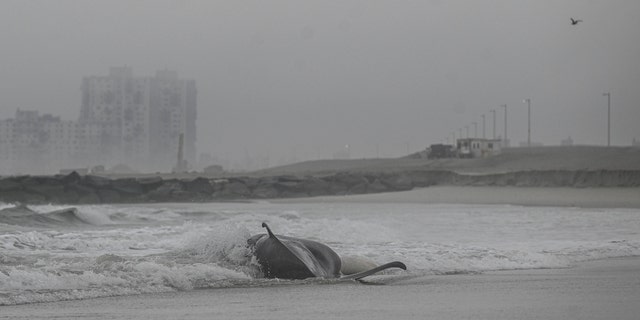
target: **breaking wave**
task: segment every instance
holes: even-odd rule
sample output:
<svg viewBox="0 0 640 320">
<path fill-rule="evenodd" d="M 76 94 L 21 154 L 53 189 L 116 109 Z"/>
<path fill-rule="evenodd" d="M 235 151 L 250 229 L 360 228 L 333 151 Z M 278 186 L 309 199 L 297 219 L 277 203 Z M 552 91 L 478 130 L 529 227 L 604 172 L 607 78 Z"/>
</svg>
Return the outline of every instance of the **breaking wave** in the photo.
<svg viewBox="0 0 640 320">
<path fill-rule="evenodd" d="M 246 286 L 270 286 L 285 283 L 312 283 L 319 280 L 285 281 L 262 279 L 257 263 L 247 248 L 247 238 L 266 231 L 259 226 L 266 221 L 275 233 L 314 240 L 327 244 L 341 256 L 360 257 L 378 264 L 399 260 L 408 266 L 408 271 L 394 271 L 379 278 L 436 276 L 444 274 L 473 273 L 495 270 L 568 267 L 580 261 L 619 257 L 640 256 L 640 219 L 637 210 L 596 210 L 569 208 L 533 208 L 501 206 L 343 204 L 345 205 L 245 203 L 241 204 L 215 204 L 79 206 L 74 208 L 54 206 L 0 206 L 0 305 L 6 305 L 123 295 Z"/>
</svg>

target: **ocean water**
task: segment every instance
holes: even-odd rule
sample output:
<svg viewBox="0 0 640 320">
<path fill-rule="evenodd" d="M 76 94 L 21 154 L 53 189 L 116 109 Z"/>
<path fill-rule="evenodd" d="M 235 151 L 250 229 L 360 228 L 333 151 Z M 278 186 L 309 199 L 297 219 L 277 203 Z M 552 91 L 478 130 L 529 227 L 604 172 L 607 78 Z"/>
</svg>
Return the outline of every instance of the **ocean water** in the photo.
<svg viewBox="0 0 640 320">
<path fill-rule="evenodd" d="M 275 233 L 320 241 L 330 246 L 341 256 L 360 257 L 380 264 L 396 260 L 402 261 L 408 266 L 408 271 L 394 270 L 371 277 L 370 281 L 382 283 L 396 279 L 424 279 L 426 275 L 436 276 L 460 273 L 477 273 L 486 271 L 570 267 L 580 261 L 635 256 L 640 256 L 640 209 L 596 209 L 557 207 L 531 207 L 504 205 L 467 205 L 375 203 L 284 203 L 253 202 L 239 203 L 112 205 L 56 206 L 50 205 L 15 208 L 8 204 L 0 204 L 0 305 L 8 305 L 126 295 L 203 289 L 287 285 L 305 285 L 322 280 L 293 281 L 261 278 L 255 261 L 246 247 L 246 240 L 252 235 L 265 232 L 260 223 L 267 222 Z"/>
</svg>

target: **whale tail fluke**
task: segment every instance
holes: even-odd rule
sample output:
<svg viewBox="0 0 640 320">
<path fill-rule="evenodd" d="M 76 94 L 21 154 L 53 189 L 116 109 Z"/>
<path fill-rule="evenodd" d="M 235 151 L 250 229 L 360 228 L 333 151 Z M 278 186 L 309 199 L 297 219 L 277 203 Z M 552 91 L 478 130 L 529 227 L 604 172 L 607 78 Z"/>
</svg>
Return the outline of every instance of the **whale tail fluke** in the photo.
<svg viewBox="0 0 640 320">
<path fill-rule="evenodd" d="M 393 262 L 387 263 L 371 269 L 366 271 L 341 277 L 340 280 L 359 280 L 363 278 L 374 274 L 387 269 L 392 268 L 399 268 L 405 270 L 407 269 L 406 265 L 398 260 Z"/>
</svg>

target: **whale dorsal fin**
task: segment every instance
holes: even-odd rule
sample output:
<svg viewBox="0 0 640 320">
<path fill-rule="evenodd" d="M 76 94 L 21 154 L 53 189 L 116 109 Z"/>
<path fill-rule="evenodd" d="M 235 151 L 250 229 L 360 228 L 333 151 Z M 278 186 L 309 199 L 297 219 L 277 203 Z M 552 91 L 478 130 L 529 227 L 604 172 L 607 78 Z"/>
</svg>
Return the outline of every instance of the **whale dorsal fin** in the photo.
<svg viewBox="0 0 640 320">
<path fill-rule="evenodd" d="M 266 228 L 268 233 L 269 239 L 272 239 L 276 241 L 285 248 L 293 254 L 297 256 L 295 253 L 271 231 L 270 227 L 264 222 L 262 224 L 263 229 L 264 228 Z"/>
<path fill-rule="evenodd" d="M 267 229 L 269 237 L 272 238 L 278 239 L 277 238 L 272 232 L 268 225 L 264 222 L 262 223 L 262 227 Z"/>
</svg>

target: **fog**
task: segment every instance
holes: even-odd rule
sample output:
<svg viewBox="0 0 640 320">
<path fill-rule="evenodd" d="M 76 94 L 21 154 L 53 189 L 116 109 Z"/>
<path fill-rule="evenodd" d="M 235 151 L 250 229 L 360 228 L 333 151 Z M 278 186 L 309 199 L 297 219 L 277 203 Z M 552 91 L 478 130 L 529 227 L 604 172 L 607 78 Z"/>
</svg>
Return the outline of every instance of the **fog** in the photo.
<svg viewBox="0 0 640 320">
<path fill-rule="evenodd" d="M 198 89 L 197 153 L 210 153 L 227 166 L 237 169 L 314 159 L 329 159 L 348 145 L 351 158 L 397 157 L 452 138 L 452 134 L 474 135 L 473 121 L 478 123 L 478 135 L 482 137 L 482 114 L 486 116 L 486 137 L 492 138 L 493 124 L 491 109 L 497 110 L 496 134 L 504 135 L 503 104 L 508 106 L 508 136 L 512 145 L 527 141 L 527 106 L 522 99 L 531 99 L 531 141 L 554 146 L 570 136 L 576 144 L 607 145 L 607 100 L 603 93 L 611 92 L 611 145 L 630 145 L 634 138 L 640 140 L 640 60 L 640 2 L 635 0 L 513 1 L 189 1 L 2 1 L 0 5 L 0 119 L 12 118 L 17 108 L 51 113 L 73 121 L 78 118 L 81 100 L 80 88 L 83 76 L 106 75 L 112 66 L 130 66 L 137 76 L 147 76 L 165 68 L 176 71 L 183 78 L 196 80 Z M 569 17 L 584 20 L 572 26 Z"/>
</svg>

